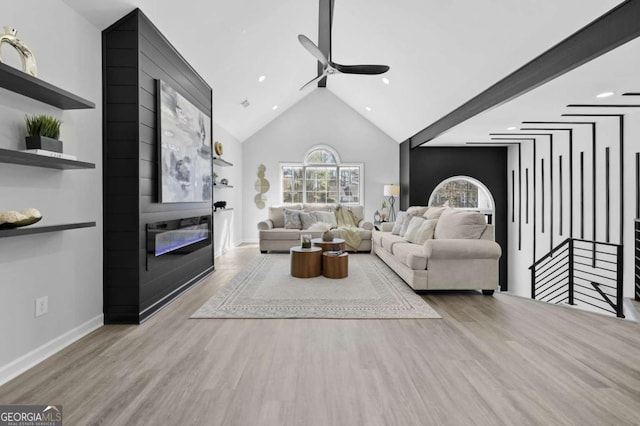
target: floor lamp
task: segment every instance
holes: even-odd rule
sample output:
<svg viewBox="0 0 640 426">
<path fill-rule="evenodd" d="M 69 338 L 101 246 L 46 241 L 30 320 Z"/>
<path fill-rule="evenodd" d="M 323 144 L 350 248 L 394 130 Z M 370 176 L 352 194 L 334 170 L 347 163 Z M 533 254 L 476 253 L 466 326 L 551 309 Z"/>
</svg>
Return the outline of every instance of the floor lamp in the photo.
<svg viewBox="0 0 640 426">
<path fill-rule="evenodd" d="M 389 185 L 384 185 L 384 196 L 389 198 L 389 205 L 390 203 L 388 222 L 394 222 L 396 218 L 395 209 L 394 210 L 395 197 L 398 197 L 400 194 L 400 186 L 396 184 Z"/>
</svg>

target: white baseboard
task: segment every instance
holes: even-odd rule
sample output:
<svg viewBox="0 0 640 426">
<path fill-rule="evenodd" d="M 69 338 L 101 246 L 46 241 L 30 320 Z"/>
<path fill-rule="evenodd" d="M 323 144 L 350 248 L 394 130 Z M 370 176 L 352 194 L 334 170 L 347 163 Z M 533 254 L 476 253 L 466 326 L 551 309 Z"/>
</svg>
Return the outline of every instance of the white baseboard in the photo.
<svg viewBox="0 0 640 426">
<path fill-rule="evenodd" d="M 4 384 L 16 377 L 83 337 L 104 325 L 104 315 L 101 314 L 59 336 L 19 358 L 0 368 L 0 385 Z"/>
</svg>

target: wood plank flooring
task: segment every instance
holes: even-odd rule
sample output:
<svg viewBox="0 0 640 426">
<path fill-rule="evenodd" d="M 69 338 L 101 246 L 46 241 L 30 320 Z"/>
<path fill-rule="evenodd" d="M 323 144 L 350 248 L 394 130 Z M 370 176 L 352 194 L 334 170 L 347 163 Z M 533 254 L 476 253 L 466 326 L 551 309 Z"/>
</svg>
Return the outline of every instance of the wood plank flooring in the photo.
<svg viewBox="0 0 640 426">
<path fill-rule="evenodd" d="M 447 292 L 422 295 L 444 318 L 424 320 L 206 319 L 192 320 L 188 317 L 259 252 L 257 246 L 240 246 L 217 260 L 217 273 L 139 326 L 105 326 L 0 388 L 0 404 L 62 404 L 66 425 L 472 425 L 611 425 L 640 424 L 640 324 L 499 294 L 491 298 L 475 292 Z"/>
</svg>

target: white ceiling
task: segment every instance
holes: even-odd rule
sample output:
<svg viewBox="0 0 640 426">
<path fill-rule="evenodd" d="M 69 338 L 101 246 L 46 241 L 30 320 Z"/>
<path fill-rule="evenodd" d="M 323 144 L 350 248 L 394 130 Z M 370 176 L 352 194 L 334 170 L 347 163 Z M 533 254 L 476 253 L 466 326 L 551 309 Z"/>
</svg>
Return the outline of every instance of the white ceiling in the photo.
<svg viewBox="0 0 640 426">
<path fill-rule="evenodd" d="M 299 45 L 296 35 L 302 33 L 317 41 L 318 0 L 170 0 L 63 0 L 102 30 L 136 7 L 141 9 L 214 89 L 214 120 L 242 142 L 312 90 L 330 90 L 398 142 L 402 142 L 618 4 L 620 0 L 445 0 L 335 0 L 333 35 L 333 61 L 346 64 L 372 63 L 389 65 L 392 69 L 385 75 L 392 83 L 384 86 L 380 76 L 336 75 L 329 77 L 327 89 L 310 88 L 300 93 L 299 88 L 316 74 L 316 60 Z M 248 109 L 239 105 L 245 98 L 252 104 Z M 260 75 L 268 77 L 262 84 L 257 81 Z"/>
</svg>

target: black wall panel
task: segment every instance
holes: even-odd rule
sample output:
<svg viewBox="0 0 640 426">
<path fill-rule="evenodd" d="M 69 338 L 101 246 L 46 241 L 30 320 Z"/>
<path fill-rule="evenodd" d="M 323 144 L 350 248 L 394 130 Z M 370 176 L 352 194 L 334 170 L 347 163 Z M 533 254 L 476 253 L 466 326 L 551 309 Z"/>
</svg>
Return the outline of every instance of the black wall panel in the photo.
<svg viewBox="0 0 640 426">
<path fill-rule="evenodd" d="M 507 290 L 508 241 L 507 236 L 507 196 L 508 192 L 507 153 L 507 147 L 425 147 L 411 150 L 408 156 L 408 182 L 403 182 L 401 170 L 401 183 L 408 185 L 408 196 L 401 202 L 402 210 L 411 205 L 427 205 L 429 197 L 438 184 L 449 177 L 463 175 L 472 177 L 483 183 L 490 191 L 496 204 L 496 212 L 493 221 L 495 228 L 495 239 L 502 249 L 502 256 L 500 260 L 500 284 L 503 291 Z M 406 167 L 407 160 L 403 160 L 403 152 L 409 150 L 409 142 L 404 142 L 400 147 L 401 167 Z"/>
<path fill-rule="evenodd" d="M 105 240 L 104 310 L 106 323 L 138 323 L 202 277 L 213 270 L 213 245 L 147 269 L 146 225 L 154 222 L 212 214 L 211 202 L 158 204 L 158 151 L 156 129 L 156 80 L 162 79 L 208 115 L 212 115 L 212 89 L 188 64 L 140 10 L 136 9 L 103 32 L 103 55 L 104 127 L 103 147 L 104 169 L 104 228 Z"/>
</svg>

